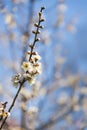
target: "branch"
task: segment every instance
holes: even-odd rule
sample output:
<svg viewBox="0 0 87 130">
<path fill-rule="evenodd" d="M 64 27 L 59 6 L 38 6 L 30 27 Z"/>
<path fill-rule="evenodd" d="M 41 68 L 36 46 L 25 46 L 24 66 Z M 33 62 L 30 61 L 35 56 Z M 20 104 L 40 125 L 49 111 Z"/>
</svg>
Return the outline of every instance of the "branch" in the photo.
<svg viewBox="0 0 87 130">
<path fill-rule="evenodd" d="M 37 36 L 40 32 L 39 33 L 39 28 L 43 28 L 43 26 L 40 26 L 40 23 L 44 21 L 44 19 L 41 19 L 42 14 L 41 16 L 43 10 L 46 8 L 42 7 L 41 8 L 41 9 L 39 13 L 39 19 L 38 24 L 34 24 L 35 27 L 37 27 L 36 32 L 32 31 L 35 35 L 34 40 L 32 45 L 30 45 L 31 49 L 29 60 L 30 62 L 31 59 L 33 50 L 36 42 L 40 40 L 41 39 L 37 38 Z"/>
<path fill-rule="evenodd" d="M 12 109 L 19 94 L 22 87 L 26 80 L 24 78 L 23 80 L 20 84 L 20 86 L 16 94 L 10 107 L 8 111 L 9 112 L 11 112 Z M 6 116 L 3 121 L 0 127 L 0 130 L 1 130 L 5 123 L 8 117 L 9 116 Z"/>
</svg>

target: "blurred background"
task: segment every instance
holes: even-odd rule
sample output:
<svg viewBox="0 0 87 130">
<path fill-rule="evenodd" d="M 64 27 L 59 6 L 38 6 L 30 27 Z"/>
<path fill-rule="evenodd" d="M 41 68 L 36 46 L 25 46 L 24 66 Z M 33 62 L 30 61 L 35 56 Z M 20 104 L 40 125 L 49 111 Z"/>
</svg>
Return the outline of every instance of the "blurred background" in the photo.
<svg viewBox="0 0 87 130">
<path fill-rule="evenodd" d="M 87 43 L 86 45 L 87 39 L 87 6 L 86 8 L 87 1 L 78 0 L 79 2 L 75 0 L 15 0 L 0 0 L 0 102 L 8 101 L 7 108 L 8 109 L 18 89 L 13 86 L 11 81 L 13 76 L 17 73 L 21 73 L 21 66 L 25 54 L 28 49 L 29 43 L 31 43 L 34 37 L 32 33 L 34 23 L 38 21 L 38 12 L 42 6 L 46 6 L 46 10 L 44 12 L 44 16 L 47 21 L 42 24 L 45 26 L 40 35 L 41 40 L 36 46 L 35 50 L 38 51 L 42 58 L 41 63 L 42 61 L 43 67 L 43 71 L 41 75 L 37 77 L 37 81 L 32 87 L 27 84 L 24 85 L 8 120 L 5 126 L 5 130 L 66 130 L 87 130 Z"/>
</svg>

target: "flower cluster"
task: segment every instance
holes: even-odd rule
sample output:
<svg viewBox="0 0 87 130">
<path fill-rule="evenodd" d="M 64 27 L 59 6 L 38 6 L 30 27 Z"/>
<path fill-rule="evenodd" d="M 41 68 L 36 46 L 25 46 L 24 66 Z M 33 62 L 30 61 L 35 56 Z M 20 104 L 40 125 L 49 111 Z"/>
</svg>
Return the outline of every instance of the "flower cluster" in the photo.
<svg viewBox="0 0 87 130">
<path fill-rule="evenodd" d="M 14 86 L 19 86 L 17 85 L 21 82 L 22 78 L 22 75 L 20 74 L 16 74 L 12 79 L 12 81 Z"/>
<path fill-rule="evenodd" d="M 13 81 L 13 85 L 15 86 L 19 86 L 17 85 L 23 81 L 23 79 L 24 79 L 30 83 L 28 84 L 34 84 L 35 82 L 35 78 L 37 74 L 41 74 L 42 70 L 42 64 L 40 63 L 41 57 L 38 53 L 34 51 L 35 44 L 40 41 L 40 38 L 38 38 L 38 34 L 42 33 L 41 32 L 41 29 L 43 29 L 43 26 L 40 24 L 45 21 L 45 20 L 42 15 L 42 11 L 45 9 L 43 6 L 38 14 L 39 15 L 39 19 L 38 23 L 35 23 L 34 26 L 36 30 L 33 30 L 32 32 L 35 36 L 34 35 L 34 40 L 32 44 L 29 45 L 30 49 L 30 51 L 27 51 L 26 54 L 26 59 L 22 64 L 23 73 L 21 75 L 19 74 L 15 76 L 14 75 Z"/>
<path fill-rule="evenodd" d="M 23 75 L 24 78 L 28 80 L 30 84 L 33 84 L 35 81 L 35 77 L 37 74 L 41 74 L 42 70 L 42 64 L 38 61 L 42 58 L 40 56 L 37 52 L 33 52 L 32 55 L 32 59 L 31 57 L 30 61 L 25 61 L 23 62 L 22 67 L 25 73 Z M 30 52 L 27 52 L 26 56 L 29 60 L 30 54 Z"/>
<path fill-rule="evenodd" d="M 1 103 L 0 112 L 0 120 L 1 120 L 6 117 L 11 115 L 10 114 L 10 113 L 5 111 L 6 106 L 7 102 L 3 102 L 5 103 Z"/>
</svg>

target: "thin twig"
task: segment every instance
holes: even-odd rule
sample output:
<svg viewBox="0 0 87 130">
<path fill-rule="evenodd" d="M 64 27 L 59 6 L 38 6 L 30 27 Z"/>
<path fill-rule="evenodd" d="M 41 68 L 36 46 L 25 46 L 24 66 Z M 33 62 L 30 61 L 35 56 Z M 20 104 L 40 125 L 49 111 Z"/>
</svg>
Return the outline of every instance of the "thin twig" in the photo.
<svg viewBox="0 0 87 130">
<path fill-rule="evenodd" d="M 16 94 L 10 107 L 8 111 L 9 113 L 11 111 L 13 107 L 18 96 L 22 87 L 26 80 L 24 79 L 20 84 L 20 86 Z M 5 123 L 8 117 L 9 116 L 5 117 L 0 127 L 0 130 L 1 130 Z"/>
<path fill-rule="evenodd" d="M 39 19 L 36 31 L 33 43 L 31 49 L 29 60 L 30 62 L 32 55 L 32 54 L 36 41 L 38 33 L 37 33 L 39 30 L 40 25 L 41 21 L 41 15 L 39 15 Z M 46 8 L 42 7 L 41 8 L 40 12 L 42 13 L 42 11 Z"/>
</svg>

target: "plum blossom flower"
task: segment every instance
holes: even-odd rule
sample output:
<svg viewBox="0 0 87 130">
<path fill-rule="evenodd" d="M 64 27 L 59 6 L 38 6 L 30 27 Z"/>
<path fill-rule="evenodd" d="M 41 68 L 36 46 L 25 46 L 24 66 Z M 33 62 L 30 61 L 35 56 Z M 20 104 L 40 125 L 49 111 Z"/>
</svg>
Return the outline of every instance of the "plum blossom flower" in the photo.
<svg viewBox="0 0 87 130">
<path fill-rule="evenodd" d="M 23 62 L 22 67 L 25 72 L 30 71 L 31 72 L 33 70 L 32 65 L 30 62 Z"/>
<path fill-rule="evenodd" d="M 8 102 L 3 102 L 5 103 L 1 103 L 0 114 L 0 120 L 8 116 L 10 116 L 10 113 L 5 111 L 5 110 L 7 103 Z"/>
</svg>

